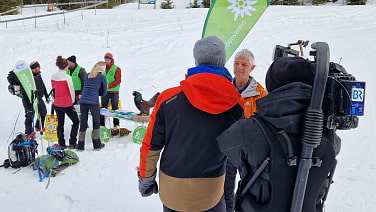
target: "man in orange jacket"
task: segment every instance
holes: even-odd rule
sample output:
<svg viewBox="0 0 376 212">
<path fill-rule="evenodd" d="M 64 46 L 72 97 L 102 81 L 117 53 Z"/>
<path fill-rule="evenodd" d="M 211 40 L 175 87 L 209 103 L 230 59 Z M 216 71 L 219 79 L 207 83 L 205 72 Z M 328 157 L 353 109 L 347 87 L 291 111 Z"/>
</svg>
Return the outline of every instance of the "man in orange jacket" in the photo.
<svg viewBox="0 0 376 212">
<path fill-rule="evenodd" d="M 259 83 L 249 74 L 255 69 L 255 61 L 254 56 L 250 50 L 246 49 L 243 49 L 235 55 L 234 66 L 234 72 L 235 78 L 233 79 L 233 83 L 236 88 L 239 92 L 245 101 L 244 104 L 244 117 L 248 118 L 254 114 L 254 112 L 257 112 L 256 100 L 266 96 L 267 92 L 260 83 Z M 228 160 L 226 166 L 226 172 L 225 185 L 224 189 L 225 195 L 227 212 L 234 212 L 234 203 L 235 197 L 234 192 L 235 186 L 235 182 L 237 171 L 236 167 Z"/>
<path fill-rule="evenodd" d="M 244 114 L 245 118 L 248 118 L 254 114 L 255 111 L 257 113 L 256 100 L 265 96 L 267 92 L 261 84 L 257 82 L 254 78 L 249 75 L 254 70 L 255 66 L 255 62 L 254 55 L 248 49 L 244 49 L 240 51 L 235 55 L 234 66 L 234 73 L 235 77 L 233 83 L 245 101 L 244 110 Z"/>
</svg>

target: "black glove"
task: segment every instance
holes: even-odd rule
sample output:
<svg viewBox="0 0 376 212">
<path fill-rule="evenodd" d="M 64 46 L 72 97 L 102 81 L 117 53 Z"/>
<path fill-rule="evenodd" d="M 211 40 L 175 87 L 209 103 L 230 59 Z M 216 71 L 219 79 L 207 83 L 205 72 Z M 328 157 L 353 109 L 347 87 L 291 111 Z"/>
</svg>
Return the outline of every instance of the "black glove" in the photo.
<svg viewBox="0 0 376 212">
<path fill-rule="evenodd" d="M 152 176 L 145 178 L 143 178 L 139 176 L 139 181 L 138 179 L 139 185 L 139 192 L 140 192 L 142 197 L 147 197 L 153 194 L 154 192 L 154 194 L 158 193 L 158 185 L 156 181 L 155 182 L 156 175 L 156 171 Z"/>
</svg>

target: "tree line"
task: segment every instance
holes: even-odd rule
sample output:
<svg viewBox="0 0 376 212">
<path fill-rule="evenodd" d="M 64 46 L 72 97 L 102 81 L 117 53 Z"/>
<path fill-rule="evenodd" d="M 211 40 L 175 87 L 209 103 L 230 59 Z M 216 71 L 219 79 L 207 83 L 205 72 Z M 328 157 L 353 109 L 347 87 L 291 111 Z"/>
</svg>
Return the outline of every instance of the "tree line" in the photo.
<svg viewBox="0 0 376 212">
<path fill-rule="evenodd" d="M 0 0 L 0 13 L 3 12 L 16 8 L 18 6 L 28 5 L 35 4 L 49 4 L 55 3 L 53 4 L 62 3 L 82 2 L 85 0 Z M 129 2 L 131 0 L 108 0 L 108 3 L 103 6 L 97 8 L 112 8 L 115 6 L 125 3 Z M 60 9 L 76 9 L 82 7 L 82 5 L 72 5 L 68 6 L 59 6 Z M 91 1 L 89 0 L 88 0 L 86 1 Z"/>
<path fill-rule="evenodd" d="M 62 3 L 77 2 L 81 2 L 84 0 L 0 0 L 0 13 L 10 10 L 18 6 L 34 4 Z M 308 1 L 303 0 L 271 0 L 271 4 L 278 5 L 282 4 L 285 5 L 304 5 Z M 186 7 L 193 8 L 198 8 L 202 7 L 209 8 L 211 1 L 209 0 L 202 0 L 200 3 L 199 0 L 194 0 Z M 112 8 L 121 4 L 130 2 L 138 0 L 108 0 L 107 4 L 97 8 Z M 365 5 L 367 0 L 345 0 L 346 5 Z M 174 8 L 173 1 L 171 0 L 163 0 L 162 5 L 161 3 L 161 8 L 166 9 L 170 9 Z M 316 5 L 323 4 L 329 2 L 335 2 L 338 0 L 309 0 L 308 3 Z M 76 9 L 82 7 L 82 5 L 72 5 L 68 6 L 59 6 L 60 9 Z"/>
</svg>

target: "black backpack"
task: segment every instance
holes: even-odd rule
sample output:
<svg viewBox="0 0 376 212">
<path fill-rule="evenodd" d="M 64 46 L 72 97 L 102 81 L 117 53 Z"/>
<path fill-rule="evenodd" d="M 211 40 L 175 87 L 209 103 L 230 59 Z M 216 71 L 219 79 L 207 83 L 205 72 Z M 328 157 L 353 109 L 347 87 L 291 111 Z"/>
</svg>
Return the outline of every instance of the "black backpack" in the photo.
<svg viewBox="0 0 376 212">
<path fill-rule="evenodd" d="M 9 83 L 8 87 L 8 91 L 13 95 L 21 96 L 21 84 L 14 71 L 13 70 L 8 73 L 7 79 Z"/>
<path fill-rule="evenodd" d="M 33 138 L 34 136 L 32 135 L 28 137 L 25 133 L 21 133 L 17 135 L 16 135 L 15 139 L 9 144 L 8 149 L 8 159 L 5 160 L 2 166 L 5 168 L 11 167 L 14 168 L 18 168 L 27 166 L 31 164 L 35 161 L 36 156 L 38 152 L 37 149 L 38 145 L 37 141 Z"/>
<path fill-rule="evenodd" d="M 301 147 L 300 138 L 294 135 L 289 135 L 283 130 L 278 129 L 258 114 L 252 117 L 260 128 L 270 147 L 270 153 L 258 167 L 252 167 L 248 164 L 244 167 L 246 174 L 239 183 L 236 195 L 235 212 L 269 212 L 273 211 L 286 212 L 290 210 L 298 168 L 298 164 L 301 151 Z M 314 152 L 313 157 L 317 159 L 316 164 L 312 166 L 308 179 L 303 205 L 302 211 L 307 212 L 319 212 L 323 211 L 323 205 L 328 193 L 336 165 L 335 153 L 331 141 L 323 136 L 321 144 Z"/>
</svg>

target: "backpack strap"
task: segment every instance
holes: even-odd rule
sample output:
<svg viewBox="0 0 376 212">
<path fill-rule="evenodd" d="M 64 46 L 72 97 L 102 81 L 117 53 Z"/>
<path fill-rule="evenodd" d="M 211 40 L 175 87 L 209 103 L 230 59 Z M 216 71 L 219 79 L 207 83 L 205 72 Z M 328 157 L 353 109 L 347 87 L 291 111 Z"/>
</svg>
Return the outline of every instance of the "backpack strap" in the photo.
<svg viewBox="0 0 376 212">
<path fill-rule="evenodd" d="M 38 169 L 37 167 L 39 178 L 39 182 L 40 182 L 47 177 L 48 177 L 52 169 L 59 161 L 60 160 L 58 160 L 54 157 L 51 155 L 49 155 L 43 159 L 38 165 Z M 45 162 L 51 158 L 49 157 L 53 157 L 54 159 L 53 163 L 52 163 L 50 168 L 44 173 L 43 174 L 40 167 L 45 163 L 47 163 Z"/>
<path fill-rule="evenodd" d="M 243 187 L 242 185 L 241 192 L 239 197 L 241 200 L 250 188 L 252 185 L 256 180 L 262 173 L 269 163 L 270 159 L 268 156 L 263 162 L 257 169 L 255 172 L 253 172 L 249 171 L 246 176 L 242 182 L 247 182 L 245 186 Z"/>
<path fill-rule="evenodd" d="M 286 157 L 286 161 L 289 166 L 297 166 L 297 157 L 293 155 L 293 150 L 290 138 L 289 137 L 284 130 L 279 130 L 260 115 L 257 114 L 252 117 L 260 128 L 265 138 L 271 143 L 271 135 L 275 136 L 280 143 L 282 147 L 284 153 Z M 248 173 L 243 179 L 240 185 L 241 192 L 238 198 L 241 200 L 258 177 L 260 177 L 270 161 L 270 157 L 266 157 L 260 166 L 256 169 L 250 166 Z M 272 134 L 269 132 L 271 130 Z M 252 171 L 252 169 L 255 170 L 256 171 Z"/>
<path fill-rule="evenodd" d="M 47 149 L 48 155 L 43 156 L 41 156 L 45 158 L 40 158 L 41 160 L 37 168 L 39 176 L 39 180 L 40 182 L 44 179 L 51 176 L 53 177 L 56 175 L 56 171 L 60 171 L 63 169 L 59 169 L 59 167 L 72 165 L 78 162 L 79 158 L 75 152 L 68 150 L 64 150 L 62 146 L 57 145 L 53 145 L 55 146 L 49 146 Z M 44 174 L 42 168 L 43 164 L 46 168 L 45 172 Z"/>
<path fill-rule="evenodd" d="M 298 161 L 298 157 L 294 155 L 292 144 L 290 138 L 287 134 L 283 129 L 278 129 L 263 117 L 260 115 L 254 115 L 255 120 L 257 124 L 258 124 L 264 135 L 269 141 L 270 134 L 264 131 L 269 128 L 280 143 L 283 151 L 286 158 L 286 161 L 289 166 L 296 166 Z"/>
<path fill-rule="evenodd" d="M 270 175 L 265 175 L 264 169 L 268 166 L 270 160 L 269 156 L 268 158 L 267 156 L 258 168 L 250 166 L 249 166 L 248 162 L 244 164 L 248 164 L 248 172 L 244 178 L 240 181 L 239 185 L 239 189 L 240 193 L 238 197 L 237 195 L 236 201 L 239 203 L 241 202 L 245 195 L 256 180 L 256 179 L 260 177 L 264 177 L 267 181 Z M 270 134 L 266 133 L 265 130 L 264 125 L 266 124 L 261 124 L 264 122 L 260 115 L 256 114 L 250 118 L 254 118 L 255 121 L 260 128 L 263 134 L 270 144 L 270 137 L 269 139 Z M 273 133 L 274 136 L 277 133 Z M 292 152 L 292 148 L 291 146 L 291 150 Z M 275 132 L 277 131 L 272 131 Z"/>
</svg>

